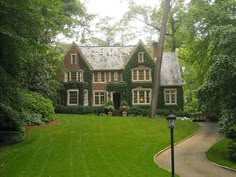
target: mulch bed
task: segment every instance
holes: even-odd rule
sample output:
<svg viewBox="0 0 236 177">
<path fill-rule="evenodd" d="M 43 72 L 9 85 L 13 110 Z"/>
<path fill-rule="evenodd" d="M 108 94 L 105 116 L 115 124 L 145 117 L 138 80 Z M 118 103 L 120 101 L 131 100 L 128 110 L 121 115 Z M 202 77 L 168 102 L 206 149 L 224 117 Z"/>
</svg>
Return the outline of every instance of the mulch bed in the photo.
<svg viewBox="0 0 236 177">
<path fill-rule="evenodd" d="M 57 124 L 58 122 L 59 124 L 59 120 L 57 119 L 54 120 L 45 124 L 39 125 L 25 126 L 26 134 L 28 131 L 29 130 L 33 128 L 39 128 L 46 127 Z M 0 140 L 0 147 L 9 146 L 7 145 L 16 144 L 19 142 L 14 143 L 10 143 L 2 142 Z"/>
<path fill-rule="evenodd" d="M 46 127 L 57 124 L 58 123 L 60 122 L 58 121 L 60 120 L 56 119 L 52 121 L 44 124 L 39 125 L 35 125 L 25 126 L 25 129 L 28 130 L 33 128 L 37 128 Z"/>
</svg>

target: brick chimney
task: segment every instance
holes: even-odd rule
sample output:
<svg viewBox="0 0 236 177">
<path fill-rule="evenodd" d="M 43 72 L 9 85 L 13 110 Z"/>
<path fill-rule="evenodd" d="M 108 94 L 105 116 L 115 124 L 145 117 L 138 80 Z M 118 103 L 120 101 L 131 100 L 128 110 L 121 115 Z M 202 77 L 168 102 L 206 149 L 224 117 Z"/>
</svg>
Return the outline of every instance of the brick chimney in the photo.
<svg viewBox="0 0 236 177">
<path fill-rule="evenodd" d="M 158 42 L 155 41 L 152 43 L 153 49 L 152 53 L 153 57 L 153 58 L 157 58 L 157 57 L 159 50 L 158 46 Z"/>
</svg>

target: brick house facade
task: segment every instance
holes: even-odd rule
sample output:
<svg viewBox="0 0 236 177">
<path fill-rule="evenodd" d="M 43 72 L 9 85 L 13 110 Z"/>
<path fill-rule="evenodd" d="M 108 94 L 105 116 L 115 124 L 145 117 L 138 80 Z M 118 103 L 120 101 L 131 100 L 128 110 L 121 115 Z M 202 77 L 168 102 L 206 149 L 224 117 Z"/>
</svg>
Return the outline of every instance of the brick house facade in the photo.
<svg viewBox="0 0 236 177">
<path fill-rule="evenodd" d="M 158 51 L 158 48 L 156 44 L 153 45 L 153 54 L 151 55 L 141 40 L 136 46 L 122 47 L 80 47 L 75 43 L 73 42 L 64 57 L 64 70 L 63 77 L 60 78 L 62 85 L 60 104 L 67 106 L 77 106 L 81 105 L 88 106 L 102 106 L 109 100 L 113 101 L 116 109 L 119 109 L 121 100 L 126 100 L 130 106 L 150 106 L 151 101 L 152 85 L 154 73 L 155 57 Z M 183 109 L 183 96 L 182 81 L 177 55 L 171 52 L 165 53 L 164 51 L 161 74 L 161 94 L 158 102 L 160 107 L 164 109 L 175 109 L 179 110 Z"/>
</svg>

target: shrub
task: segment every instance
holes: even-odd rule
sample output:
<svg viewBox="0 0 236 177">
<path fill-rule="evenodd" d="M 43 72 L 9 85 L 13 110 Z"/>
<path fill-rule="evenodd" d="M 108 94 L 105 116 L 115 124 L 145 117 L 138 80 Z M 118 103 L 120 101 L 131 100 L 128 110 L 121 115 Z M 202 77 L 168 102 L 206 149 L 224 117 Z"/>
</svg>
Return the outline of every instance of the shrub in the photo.
<svg viewBox="0 0 236 177">
<path fill-rule="evenodd" d="M 228 133 L 233 126 L 236 125 L 236 118 L 235 120 L 236 114 L 236 108 L 234 109 L 225 109 L 222 111 L 219 123 L 220 131 L 226 134 L 228 134 Z"/>
<path fill-rule="evenodd" d="M 170 114 L 170 110 L 164 109 L 157 109 L 157 115 L 162 116 L 166 116 Z"/>
<path fill-rule="evenodd" d="M 1 131 L 0 134 L 0 143 L 5 145 L 6 144 L 11 144 L 19 142 L 24 140 L 25 136 L 25 132 L 13 131 Z"/>
<path fill-rule="evenodd" d="M 23 114 L 23 119 L 24 125 L 40 125 L 44 123 L 43 121 L 42 123 L 42 118 L 41 114 L 33 113 L 25 112 L 21 113 Z"/>
<path fill-rule="evenodd" d="M 52 101 L 48 99 L 37 93 L 28 91 L 21 91 L 21 93 L 22 99 L 21 97 L 22 105 L 22 111 L 26 111 L 26 112 L 39 114 L 43 117 L 42 118 L 41 120 L 44 122 L 48 122 L 52 120 L 52 116 L 54 112 L 54 109 Z"/>
<path fill-rule="evenodd" d="M 236 124 L 235 124 L 231 126 L 230 126 L 225 133 L 227 137 L 234 139 L 236 139 Z"/>
<path fill-rule="evenodd" d="M 236 162 L 236 141 L 232 141 L 229 145 L 227 151 L 229 155 L 229 158 L 234 161 Z"/>
<path fill-rule="evenodd" d="M 123 111 L 128 111 L 129 107 L 129 106 L 126 100 L 122 100 L 121 103 L 120 109 Z"/>
<path fill-rule="evenodd" d="M 113 101 L 107 101 L 105 105 L 105 110 L 109 112 L 110 111 L 114 111 L 114 105 Z"/>
<path fill-rule="evenodd" d="M 21 113 L 17 111 L 12 109 L 11 107 L 6 105 L 0 104 L 0 113 L 1 111 L 4 115 L 4 117 L 2 121 L 1 120 L 2 128 L 4 128 L 6 130 L 13 130 L 17 131 L 24 132 L 24 128 L 23 127 L 24 123 L 22 119 L 23 119 L 23 117 Z"/>
<path fill-rule="evenodd" d="M 104 106 L 99 107 L 87 106 L 56 106 L 55 111 L 56 113 L 60 113 L 77 114 L 95 114 L 99 115 L 103 113 L 104 113 Z"/>
<path fill-rule="evenodd" d="M 149 109 L 143 109 L 138 106 L 133 106 L 129 108 L 128 113 L 129 115 L 133 115 L 137 116 L 138 115 L 147 116 L 149 112 Z"/>
</svg>

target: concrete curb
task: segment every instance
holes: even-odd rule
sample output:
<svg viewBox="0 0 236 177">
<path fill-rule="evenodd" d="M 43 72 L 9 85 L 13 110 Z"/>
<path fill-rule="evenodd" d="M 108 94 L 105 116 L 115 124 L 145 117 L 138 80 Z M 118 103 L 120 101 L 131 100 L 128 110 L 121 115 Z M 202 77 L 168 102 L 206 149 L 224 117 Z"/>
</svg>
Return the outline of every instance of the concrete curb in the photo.
<svg viewBox="0 0 236 177">
<path fill-rule="evenodd" d="M 207 158 L 207 154 L 206 153 L 208 152 L 203 153 L 205 154 L 205 159 L 212 164 L 221 168 L 222 168 L 226 169 L 230 171 L 236 172 L 236 169 L 231 168 L 226 166 L 221 165 L 211 161 Z M 207 151 L 213 146 L 224 138 L 226 137 L 223 137 L 220 139 L 207 150 Z"/>
<path fill-rule="evenodd" d="M 155 154 L 153 158 L 154 162 L 155 164 L 156 162 L 156 166 L 157 165 L 161 168 L 165 169 L 165 170 L 169 171 L 170 170 L 166 169 L 159 165 L 157 161 L 156 160 L 157 155 L 158 156 L 167 150 L 171 148 L 171 146 L 169 146 L 160 151 L 156 154 Z M 200 126 L 197 131 L 194 132 L 194 133 L 187 137 L 183 139 L 178 142 L 177 142 L 173 145 L 175 146 L 189 139 L 199 132 L 200 128 Z"/>
</svg>

